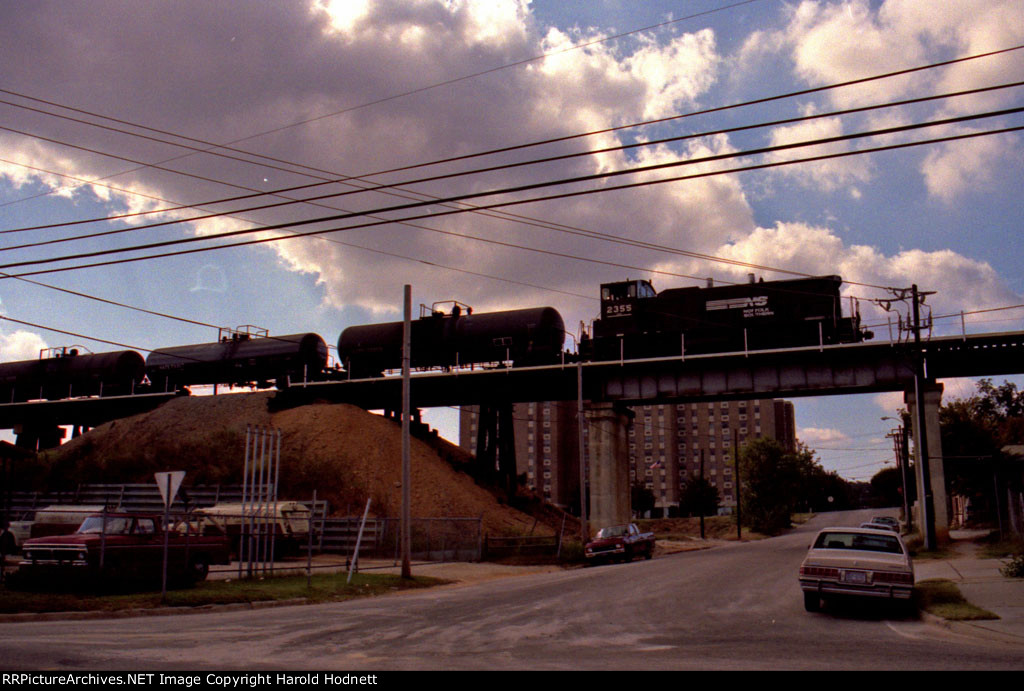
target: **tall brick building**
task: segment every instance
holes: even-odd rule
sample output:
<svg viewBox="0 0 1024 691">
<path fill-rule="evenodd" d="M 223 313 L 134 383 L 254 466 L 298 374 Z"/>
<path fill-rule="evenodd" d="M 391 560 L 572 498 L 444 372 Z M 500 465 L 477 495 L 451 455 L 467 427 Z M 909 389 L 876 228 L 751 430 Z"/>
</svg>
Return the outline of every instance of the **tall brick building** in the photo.
<svg viewBox="0 0 1024 691">
<path fill-rule="evenodd" d="M 703 450 L 705 476 L 718 488 L 722 507 L 735 507 L 733 444 L 764 437 L 776 439 L 791 451 L 796 445 L 794 409 L 792 403 L 779 399 L 633 406 L 635 416 L 628 431 L 630 475 L 631 483 L 652 490 L 655 500 L 655 513 L 667 514 L 670 507 L 678 505 L 681 486 L 690 475 L 699 473 L 701 454 Z M 577 508 L 579 500 L 578 442 L 576 404 L 571 402 L 516 403 L 513 410 L 517 472 L 525 475 L 527 485 L 556 505 Z M 478 429 L 476 407 L 465 407 L 460 412 L 460 446 L 472 452 L 476 450 Z M 584 427 L 585 451 L 588 430 Z"/>
</svg>

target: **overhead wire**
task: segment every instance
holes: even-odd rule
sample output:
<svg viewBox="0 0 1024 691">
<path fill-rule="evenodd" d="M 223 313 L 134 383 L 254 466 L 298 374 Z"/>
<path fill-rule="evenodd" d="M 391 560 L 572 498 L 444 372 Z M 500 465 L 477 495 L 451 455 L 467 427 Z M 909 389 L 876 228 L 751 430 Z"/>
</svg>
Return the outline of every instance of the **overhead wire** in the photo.
<svg viewBox="0 0 1024 691">
<path fill-rule="evenodd" d="M 551 187 L 664 170 L 677 167 L 741 157 L 892 134 L 923 128 L 946 125 L 1021 112 L 1024 108 L 1008 108 L 986 113 L 961 116 L 818 139 L 759 148 L 750 150 L 674 161 L 515 186 L 466 193 L 433 200 L 387 206 L 365 211 L 351 212 L 212 234 L 60 256 L 0 264 L 0 269 L 59 262 L 204 241 L 342 220 L 397 211 L 408 211 L 443 203 L 518 193 Z M 505 201 L 473 208 L 494 208 L 624 189 L 709 176 L 847 156 L 939 142 L 954 141 L 984 135 L 1014 131 L 1021 128 L 1012 127 L 980 133 L 973 133 L 812 157 L 661 179 L 526 199 Z M 293 236 L 269 238 L 262 241 L 275 241 L 292 237 L 302 237 L 388 223 L 469 212 L 474 209 L 460 209 L 345 227 L 299 233 Z M 868 286 L 885 290 L 886 286 Z"/>
<path fill-rule="evenodd" d="M 754 102 L 762 102 L 766 100 L 773 100 L 790 96 L 794 93 L 804 93 L 834 88 L 838 86 L 847 85 L 854 83 L 860 83 L 897 74 L 902 74 L 911 71 L 917 71 L 923 69 L 929 69 L 934 67 L 947 65 L 950 64 L 989 56 L 1016 50 L 1024 46 L 1017 46 L 1001 50 L 970 56 L 949 61 L 944 61 L 940 63 L 935 63 L 925 66 L 920 66 L 907 70 L 903 70 L 896 72 L 888 73 L 885 75 L 880 75 L 844 82 L 838 85 L 829 85 L 822 87 L 818 87 L 811 90 L 805 90 L 798 92 L 773 97 L 769 97 L 765 99 L 758 99 Z M 763 270 L 770 270 L 777 271 L 781 273 L 790 273 L 799 275 L 799 272 L 788 272 L 783 269 L 779 269 L 771 267 L 756 265 L 751 264 L 749 268 L 757 268 Z M 704 255 L 700 253 L 696 253 L 699 255 L 694 258 L 703 258 L 715 261 L 721 261 L 723 258 L 712 257 L 711 255 Z M 199 220 L 213 216 L 213 215 L 209 216 L 201 216 L 185 220 L 171 221 L 174 222 L 187 222 L 187 220 Z M 737 104 L 729 106 L 724 106 L 714 110 L 721 110 L 748 104 L 752 102 L 744 102 L 744 104 Z M 644 123 L 635 123 L 632 125 L 623 126 L 616 128 L 612 128 L 612 130 L 623 129 L 623 128 L 636 126 L 639 124 L 648 124 L 653 121 L 649 121 Z M 271 192 L 255 191 L 252 196 L 261 196 L 265 194 L 273 194 L 276 192 Z M 471 154 L 470 157 L 474 157 L 478 155 L 484 155 L 500 150 L 493 150 L 489 152 L 483 152 L 479 154 Z M 687 117 L 693 114 L 683 114 L 685 115 L 675 116 L 666 119 L 675 119 L 681 117 Z M 743 264 L 743 263 L 736 260 L 725 260 L 726 263 Z M 131 228 L 120 231 L 107 231 L 110 232 L 125 232 L 129 230 L 143 229 L 141 228 Z M 588 136 L 594 132 L 571 136 L 574 138 L 580 136 Z M 419 164 L 409 167 L 420 167 L 426 165 L 432 165 L 432 163 L 427 163 L 425 164 Z M 300 201 L 310 201 L 308 200 L 292 200 L 284 203 L 297 203 Z M 520 148 L 523 146 L 532 146 L 538 143 L 522 145 L 513 148 Z M 572 155 L 588 155 L 593 152 L 582 152 L 582 153 Z M 243 195 L 242 197 L 230 198 L 231 199 L 245 198 L 251 195 Z M 291 189 L 297 189 L 307 186 L 299 186 L 296 188 L 286 188 L 286 190 Z M 910 99 L 906 102 L 916 102 L 918 99 Z M 320 184 L 328 184 L 326 183 L 314 183 L 311 187 Z M 688 135 L 690 137 L 701 136 L 703 135 Z M 173 169 L 164 169 L 169 172 L 173 172 Z M 922 100 L 930 100 L 930 97 L 926 97 Z M 217 181 L 223 184 L 231 184 L 221 181 Z M 212 204 L 217 202 L 207 202 L 204 204 Z M 395 185 L 390 185 L 388 186 L 380 186 L 383 187 L 392 187 Z M 600 130 L 595 132 L 602 132 L 609 130 Z M 369 175 L 375 175 L 380 173 L 367 174 Z M 628 145 L 625 149 L 629 146 L 637 146 L 635 145 Z M 512 164 L 515 165 L 524 165 L 522 164 Z M 57 240 L 60 241 L 69 241 L 67 240 Z M 1000 87 L 991 87 L 995 89 Z M 101 118 L 106 116 L 97 116 Z M 260 209 L 265 207 L 256 207 Z M 166 211 L 169 209 L 165 209 L 161 211 Z M 140 212 L 143 213 L 151 213 L 149 212 Z M 706 132 L 703 136 L 707 136 Z M 179 137 L 182 135 L 174 135 Z M 328 181 L 330 182 L 337 182 L 336 181 Z M 223 215 L 221 214 L 213 214 L 216 215 Z M 13 231 L 5 231 L 8 232 L 15 232 Z M 246 188 L 251 190 L 253 188 Z M 663 119 L 657 121 L 663 121 Z M 501 149 L 503 152 L 505 149 Z"/>
<path fill-rule="evenodd" d="M 166 134 L 210 147 L 209 154 L 215 149 L 223 149 L 311 170 L 317 169 L 264 155 L 232 148 L 236 144 L 347 113 L 489 74 L 595 45 L 608 42 L 634 34 L 655 29 L 761 1 L 757 0 L 742 0 L 731 4 L 608 36 L 595 39 L 477 72 L 373 100 L 259 132 L 224 143 L 215 143 L 145 126 L 32 97 L 9 90 L 0 89 L 0 93 L 6 93 L 42 103 L 136 127 L 157 133 Z M 166 163 L 192 154 L 186 154 L 159 162 Z M 34 196 L 0 205 L 20 202 L 43 195 Z M 132 172 L 139 169 L 133 169 L 116 175 Z"/>
<path fill-rule="evenodd" d="M 745 262 L 741 262 L 734 260 L 729 260 L 724 258 L 714 257 L 707 255 L 699 258 L 706 258 L 717 261 L 725 261 L 723 262 L 747 266 L 749 268 L 757 268 L 770 271 L 774 270 L 784 272 L 786 270 L 780 270 L 769 267 Z M 418 259 L 404 256 L 402 258 L 413 261 L 417 261 L 429 265 L 437 265 L 436 263 L 427 261 L 422 259 Z M 502 277 L 491 276 L 484 274 L 482 275 L 494 279 L 503 281 L 516 283 L 515 280 Z M 359 246 L 352 243 L 340 243 L 369 251 L 372 251 L 381 252 L 372 248 Z M 663 272 L 680 277 L 697 279 L 700 277 L 677 274 L 670 272 Z M 951 62 L 959 62 L 968 59 L 974 59 L 977 57 L 982 57 L 989 54 L 984 54 L 980 56 L 971 56 L 967 58 L 962 58 Z M 456 267 L 444 267 L 448 269 L 459 271 L 467 271 Z M 1005 52 L 1010 50 L 1014 50 L 1017 48 L 1011 48 L 1004 51 L 996 51 L 990 54 L 996 54 L 1000 52 Z M 643 268 L 635 267 L 624 267 L 627 268 L 639 270 L 644 270 Z M 830 85 L 826 87 L 820 87 L 814 90 L 819 90 L 825 88 L 834 88 Z M 533 287 L 544 289 L 546 288 L 542 286 L 530 285 Z M 481 275 L 481 272 L 467 272 L 476 275 Z M 566 293 L 568 291 L 559 291 L 556 289 L 552 289 L 556 292 Z M 382 252 L 385 254 L 389 254 L 395 257 L 395 253 Z M 914 68 L 915 72 L 918 69 L 924 69 L 923 65 L 921 68 Z M 83 294 L 83 297 L 91 297 L 89 296 Z M 873 79 L 877 77 L 867 78 L 869 79 Z M 329 238 L 323 238 L 325 239 L 334 240 Z M 923 100 L 929 100 L 927 97 Z M 788 272 L 791 273 L 799 273 L 797 272 Z M 862 80 L 854 80 L 858 82 Z M 434 229 L 426 229 L 430 231 Z M 659 272 L 651 272 L 655 274 Z M 47 284 L 39 284 L 45 286 Z M 542 222 L 542 228 L 544 225 Z M 131 305 L 129 308 L 133 308 Z"/>
<path fill-rule="evenodd" d="M 926 69 L 930 67 L 954 63 L 986 56 L 1019 49 L 1020 46 L 998 51 L 994 51 L 990 53 L 983 54 L 976 56 L 971 56 L 941 63 L 937 63 L 929 66 L 922 66 L 917 68 L 913 68 L 908 71 L 916 71 L 922 69 Z M 736 262 L 732 260 L 727 260 L 723 258 L 711 257 L 707 258 L 722 261 L 726 261 L 730 263 L 734 263 L 747 266 L 751 268 L 760 268 L 764 270 L 774 270 L 783 271 L 785 270 L 774 269 L 771 267 L 762 266 L 741 262 Z M 619 129 L 623 129 L 626 127 L 635 126 L 634 124 L 629 126 L 623 126 L 578 135 L 573 135 L 572 138 L 586 136 L 591 134 L 609 131 L 614 131 Z M 414 258 L 406 257 L 392 253 L 383 252 L 386 254 L 390 254 L 393 256 L 398 256 L 402 258 L 414 261 L 419 261 L 426 264 L 436 265 L 436 263 Z M 835 88 L 840 85 L 829 85 L 824 87 L 820 87 L 810 90 L 806 90 L 799 92 L 793 92 L 796 93 L 807 93 L 831 88 Z M 841 85 L 845 85 L 853 83 L 858 83 L 866 80 L 870 80 L 889 75 L 880 75 L 881 76 L 870 77 L 863 80 L 853 80 L 850 82 L 845 82 Z M 349 243 L 341 243 L 351 246 L 373 252 L 381 252 L 373 248 L 363 247 Z M 469 272 L 477 275 L 481 275 L 498 280 L 506 281 L 511 280 L 500 277 L 491 276 L 477 272 Z M 782 98 L 793 94 L 787 94 L 774 97 L 770 97 L 766 99 L 760 99 L 754 102 L 763 102 L 766 100 L 774 100 L 778 98 Z M 508 150 L 506 149 L 501 149 L 499 150 L 493 150 L 489 152 L 482 152 L 478 154 L 469 155 L 470 157 L 474 157 L 491 153 Z M 426 164 L 419 164 L 402 168 L 403 169 L 426 166 L 424 165 L 431 165 L 431 163 Z M 545 142 L 536 143 L 525 145 L 520 145 L 513 148 L 519 148 L 536 145 Z M 446 267 L 448 266 L 442 268 L 459 271 L 466 271 L 455 267 Z M 20 94 L 16 94 L 10 91 L 0 90 L 9 93 L 27 98 L 33 98 Z M 672 275 L 681 276 L 689 278 L 699 278 L 694 276 L 688 276 L 677 274 L 669 274 Z M 134 308 L 133 306 L 123 305 L 123 303 L 119 306 L 125 306 L 134 309 L 140 309 L 140 311 L 147 311 L 140 308 Z M 688 117 L 698 113 L 691 113 L 676 117 Z M 65 106 L 60 106 L 60 104 L 55 104 L 51 102 L 46 102 L 52 105 L 56 105 L 63 108 L 68 108 Z M 594 152 L 583 152 L 575 155 L 586 155 Z M 638 267 L 624 267 L 627 268 L 641 270 L 646 270 Z M 719 110 L 737 106 L 726 106 L 714 110 Z M 144 127 L 140 125 L 135 125 L 132 123 L 128 123 L 125 121 L 120 121 L 129 124 L 133 124 L 133 126 Z M 170 172 L 180 172 L 172 169 L 166 169 Z M 903 73 L 904 71 L 888 74 L 890 75 Z M 47 287 L 53 287 L 46 284 L 38 284 Z M 85 294 L 80 294 L 84 297 L 93 297 Z M 543 286 L 531 286 L 534 287 L 545 289 Z M 259 195 L 265 194 L 263 192 L 253 193 Z M 106 301 L 112 304 L 118 304 L 111 301 Z M 243 159 L 238 159 L 235 157 L 231 157 L 237 160 L 245 160 Z M 180 319 L 183 321 L 189 321 L 191 320 Z M 239 150 L 242 153 L 250 153 L 248 152 L 243 152 Z M 1000 87 L 991 87 L 995 89 Z M 667 118 L 671 120 L 676 118 Z M 639 123 L 643 125 L 648 123 Z M 179 137 L 182 135 L 173 135 Z M 453 159 L 444 159 L 448 161 Z M 305 200 L 296 200 L 300 202 Z M 562 293 L 567 291 L 558 291 Z M 165 317 L 170 315 L 161 315 Z M 204 325 L 208 327 L 213 325 Z M 747 105 L 745 104 L 736 104 L 739 105 Z M 689 135 L 692 136 L 700 136 L 698 135 Z M 149 130 L 153 128 L 145 128 Z M 385 173 L 389 171 L 381 171 Z M 104 301 L 101 297 L 100 301 Z M 105 116 L 97 116 L 100 117 L 107 117 Z M 224 182 L 222 181 L 214 181 L 217 182 Z M 86 112 L 85 110 L 80 112 Z M 94 113 L 89 115 L 95 115 Z M 373 173 L 368 175 L 374 175 Z M 89 182 L 95 182 L 94 180 Z M 171 318 L 177 318 L 172 316 Z M 56 288 L 60 290 L 62 289 Z M 15 276 L 21 278 L 21 277 Z"/>
<path fill-rule="evenodd" d="M 880 150 L 902 148 L 940 141 L 946 141 L 962 139 L 985 135 L 1008 130 L 998 130 L 994 132 L 983 132 L 960 135 L 921 142 L 912 142 L 876 148 Z M 871 152 L 873 150 L 859 150 L 861 151 L 848 152 L 823 156 L 764 164 L 751 167 L 756 168 L 771 167 L 802 162 L 809 160 L 820 160 L 830 158 Z M 210 249 L 219 249 L 227 246 L 216 246 L 212 248 L 203 248 L 166 253 L 160 256 L 174 256 L 193 253 Z M 148 257 L 123 259 L 92 264 L 91 266 L 118 264 L 145 259 Z M 19 275 L 32 275 L 42 273 L 48 273 L 82 267 L 66 267 L 62 269 L 52 269 L 27 273 Z M 273 240 L 274 238 L 236 243 L 232 246 L 247 245 L 261 243 Z M 1008 128 L 1012 131 L 1024 129 L 1024 127 Z M 635 183 L 625 187 L 632 187 L 638 184 L 652 184 L 650 183 Z M 712 175 L 717 173 L 703 173 L 696 176 Z M 534 248 L 523 248 L 533 251 L 541 251 Z M 314 231 L 316 232 L 331 232 L 329 231 Z M 719 171 L 723 172 L 736 172 L 734 171 Z M 297 236 L 288 236 L 284 239 Z M 386 223 L 389 221 L 383 221 L 379 223 Z M 445 213 L 455 213 L 450 211 Z"/>
<path fill-rule="evenodd" d="M 448 270 L 489 279 L 590 300 L 596 300 L 595 296 L 589 296 L 509 278 L 426 260 L 380 249 L 343 241 L 333 238 L 322 236 L 317 239 L 331 243 L 356 249 Z M 193 322 L 193 320 L 172 315 L 157 313 L 135 306 L 106 299 L 85 293 L 70 291 L 53 285 L 31 280 L 23 277 L 0 274 L 0 277 L 10 277 L 42 287 L 63 292 L 69 292 L 81 297 L 112 304 L 132 310 L 151 313 L 185 322 Z M 64 177 L 75 177 L 67 174 L 31 166 L 21 163 L 0 158 L 0 162 L 32 169 L 46 174 Z M 170 203 L 167 199 L 130 190 L 118 188 L 100 183 L 96 183 L 116 191 Z M 405 223 L 407 226 L 424 230 L 435 230 L 417 224 Z M 216 325 L 202 323 L 198 325 L 220 328 Z M 75 178 L 83 182 L 87 181 Z"/>
<path fill-rule="evenodd" d="M 47 224 L 15 229 L 2 230 L 0 233 L 18 232 L 95 222 L 115 220 L 198 207 L 202 207 L 254 198 L 262 196 L 282 194 L 329 184 L 341 184 L 355 180 L 365 182 L 365 178 L 374 177 L 390 173 L 437 165 L 450 162 L 475 158 L 527 148 L 634 128 L 690 117 L 711 112 L 719 112 L 747 106 L 845 87 L 846 86 L 884 79 L 922 70 L 946 66 L 956 63 L 987 57 L 1017 50 L 1024 49 L 1024 44 L 1006 49 L 973 55 L 953 60 L 939 62 L 898 71 L 802 90 L 774 96 L 761 98 L 728 105 L 661 118 L 638 122 L 625 125 L 528 143 L 516 145 L 448 158 L 441 159 L 384 170 L 349 176 L 341 176 L 331 171 L 302 166 L 333 177 L 314 183 L 293 186 L 267 191 L 233 185 L 242 189 L 249 189 L 251 194 L 223 198 L 168 208 L 143 211 L 61 223 Z M 834 114 L 840 114 L 857 112 L 896 105 L 902 105 L 940 98 L 951 97 L 1020 85 L 1020 82 L 952 93 L 946 95 L 909 99 L 879 106 L 848 109 Z M 828 116 L 822 114 L 784 120 L 774 123 L 766 123 L 746 127 L 732 128 L 657 140 L 651 143 L 665 142 L 729 132 L 756 127 L 762 127 Z M 513 167 L 577 156 L 583 156 L 649 145 L 646 141 L 634 144 L 608 148 L 595 151 L 586 151 L 548 159 L 542 159 L 512 164 L 495 168 Z M 162 131 L 163 133 L 213 146 L 218 145 Z M 376 189 L 390 188 L 405 183 L 393 183 L 386 185 L 379 185 Z M 164 141 L 165 145 L 186 146 L 171 142 Z M 312 177 L 318 177 L 298 171 L 288 171 Z M 143 136 L 127 131 L 121 131 L 121 133 L 136 136 Z M 124 121 L 117 121 L 143 128 L 144 126 Z M 172 169 L 156 168 L 168 172 L 179 172 Z M 160 164 L 143 164 L 149 167 L 156 167 Z M 0 89 L 1 93 L 16 93 L 6 90 Z M 289 200 L 294 203 L 310 200 Z M 46 113 L 58 117 L 66 117 L 51 113 Z M 107 117 L 96 114 L 90 114 L 96 117 Z M 230 184 L 223 181 L 216 181 L 222 184 Z M 35 135 L 20 133 L 30 137 Z M 74 109 L 80 112 L 88 112 L 78 109 Z M 462 176 L 467 173 L 457 173 Z M 250 153 L 239 150 L 242 153 Z M 301 164 L 289 164 L 297 166 Z M 34 98 L 28 96 L 23 98 Z"/>
<path fill-rule="evenodd" d="M 844 114 L 852 112 L 862 112 L 879 108 L 890 107 L 896 105 L 903 105 L 938 99 L 977 93 L 1020 85 L 1023 82 L 1018 82 L 1005 85 L 986 87 L 947 94 L 935 95 L 904 100 L 891 103 L 874 105 L 875 106 L 866 106 L 835 113 L 826 113 L 811 117 L 831 117 L 838 114 Z M 36 243 L 12 246 L 4 249 L 16 249 L 54 242 L 68 241 L 74 239 L 80 239 L 84 237 L 95 237 L 98 235 L 105 235 L 120 232 L 124 232 L 124 230 L 116 230 L 82 236 L 77 236 L 74 238 L 65 238 L 58 240 L 45 241 L 40 243 Z M 783 122 L 789 122 L 809 119 L 805 117 L 801 117 L 757 125 L 751 125 L 734 128 L 729 128 L 726 130 L 721 130 L 718 132 L 727 131 L 733 131 L 745 129 L 750 129 L 756 127 L 777 125 Z M 683 250 L 679 250 L 649 243 L 643 243 L 637 244 L 629 240 L 629 244 L 671 252 L 675 251 L 680 252 L 687 256 L 694 256 L 695 253 L 691 253 Z M 699 136 L 706 136 L 714 133 L 699 133 L 694 135 L 686 135 L 679 137 L 668 138 L 668 140 L 674 140 Z M 769 267 L 747 263 L 741 263 L 749 268 L 760 268 L 764 270 L 773 270 Z M 250 211 L 254 209 L 245 209 L 232 212 L 225 212 L 218 214 L 212 214 L 203 218 L 222 215 L 225 213 L 237 213 L 241 211 Z M 176 222 L 178 221 L 170 221 L 165 223 L 151 224 L 147 226 L 143 226 L 144 229 Z M 681 277 L 694 278 L 698 277 L 684 275 Z M 131 228 L 130 230 L 135 230 L 141 228 Z M 410 184 L 407 182 L 398 184 Z M 614 239 L 617 236 L 609 236 Z M 257 209 L 266 207 L 256 207 Z M 803 274 L 802 275 L 807 276 L 810 274 Z M 188 219 L 192 221 L 197 219 Z M 628 267 L 632 269 L 637 267 Z M 622 147 L 614 147 L 617 149 Z M 694 162 L 701 162 L 699 160 Z"/>
<path fill-rule="evenodd" d="M 852 114 L 976 94 L 1024 85 L 1024 80 L 1004 84 L 901 100 L 840 110 L 668 137 L 582 152 L 577 152 L 431 176 L 305 198 L 295 199 L 211 213 L 180 219 L 175 219 L 104 231 L 0 247 L 0 251 L 8 251 L 115 235 L 245 213 L 382 190 L 460 177 L 576 158 L 713 136 Z M 115 220 L 125 216 L 113 216 L 0 230 L 0 235 Z M 178 211 L 188 208 L 212 206 L 225 200 L 214 200 L 160 211 Z M 308 186 L 293 187 L 257 195 L 265 196 L 326 183 L 314 183 Z M 704 162 L 717 159 L 691 159 L 695 162 Z M 131 216 L 154 212 L 135 212 Z"/>
</svg>

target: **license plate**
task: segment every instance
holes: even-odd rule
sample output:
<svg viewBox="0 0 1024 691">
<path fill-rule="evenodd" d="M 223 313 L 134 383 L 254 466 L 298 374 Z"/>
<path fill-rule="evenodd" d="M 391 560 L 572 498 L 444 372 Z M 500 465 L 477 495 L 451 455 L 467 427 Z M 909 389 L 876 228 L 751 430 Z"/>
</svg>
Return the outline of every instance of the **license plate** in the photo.
<svg viewBox="0 0 1024 691">
<path fill-rule="evenodd" d="M 847 583 L 858 584 L 867 584 L 867 573 L 863 571 L 846 571 L 843 577 L 843 581 Z"/>
</svg>

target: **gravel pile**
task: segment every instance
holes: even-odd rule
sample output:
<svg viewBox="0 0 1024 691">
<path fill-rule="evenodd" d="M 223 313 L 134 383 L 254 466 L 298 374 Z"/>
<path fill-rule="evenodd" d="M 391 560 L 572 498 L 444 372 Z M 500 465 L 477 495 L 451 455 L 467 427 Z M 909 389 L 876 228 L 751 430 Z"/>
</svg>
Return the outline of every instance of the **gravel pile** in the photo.
<svg viewBox="0 0 1024 691">
<path fill-rule="evenodd" d="M 247 425 L 281 429 L 281 497 L 308 501 L 316 488 L 318 498 L 327 499 L 335 515 L 360 515 L 369 497 L 373 516 L 399 516 L 401 507 L 401 429 L 397 422 L 345 404 L 315 404 L 269 414 L 266 405 L 271 392 L 180 397 L 151 412 L 102 425 L 66 443 L 43 460 L 50 481 L 79 482 L 151 482 L 154 471 L 186 470 L 186 484 L 241 482 Z M 443 459 L 431 445 L 413 437 L 411 447 L 413 517 L 481 517 L 487 534 L 519 534 L 528 532 L 535 520 L 498 502 L 494 495 Z"/>
</svg>

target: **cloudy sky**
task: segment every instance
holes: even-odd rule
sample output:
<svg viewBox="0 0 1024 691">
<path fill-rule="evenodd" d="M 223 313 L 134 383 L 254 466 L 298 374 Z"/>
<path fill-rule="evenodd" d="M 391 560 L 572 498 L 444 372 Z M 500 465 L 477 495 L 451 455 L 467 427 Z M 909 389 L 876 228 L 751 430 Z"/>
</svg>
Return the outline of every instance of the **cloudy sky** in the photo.
<svg viewBox="0 0 1024 691">
<path fill-rule="evenodd" d="M 571 326 L 596 317 L 600 282 L 649 277 L 657 289 L 695 284 L 699 276 L 738 282 L 754 269 L 683 254 L 692 252 L 769 267 L 755 271 L 767 280 L 798 272 L 842 275 L 869 322 L 886 321 L 871 301 L 913 283 L 936 293 L 928 301 L 940 334 L 960 332 L 962 310 L 968 332 L 1024 329 L 1024 310 L 980 311 L 1024 304 L 1021 187 L 1024 171 L 1020 132 L 988 133 L 1024 125 L 1021 113 L 972 117 L 1024 106 L 1020 86 L 839 115 L 837 111 L 1007 84 L 1024 79 L 1024 49 L 840 88 L 821 87 L 1024 45 L 1024 0 L 743 1 L 381 0 L 170 1 L 42 0 L 0 5 L 0 270 L 23 278 L 0 280 L 0 315 L 17 321 L 0 322 L 0 360 L 33 358 L 41 347 L 83 343 L 96 352 L 114 348 L 91 337 L 142 349 L 215 340 L 216 331 L 171 316 L 217 325 L 257 324 L 275 334 L 315 331 L 333 343 L 346 325 L 399 318 L 403 283 L 413 285 L 415 303 L 457 299 L 481 311 L 552 304 Z M 898 395 L 798 400 L 799 435 L 819 452 L 825 467 L 866 480 L 892 456 L 882 416 L 896 414 Z M 725 154 L 735 157 L 511 193 L 484 192 Z M 944 125 L 753 155 L 754 149 L 963 117 Z M 972 134 L 976 137 L 801 163 L 797 159 Z M 470 208 L 585 190 L 596 193 L 481 210 Z M 766 164 L 786 165 L 639 186 L 633 184 Z M 208 236 L 300 220 L 302 225 L 219 239 Z M 321 230 L 313 237 L 226 248 L 227 244 Z M 53 286 L 169 315 L 157 316 L 55 290 Z M 106 254 L 110 250 L 194 238 L 202 241 Z M 587 154 L 484 172 L 480 169 L 570 154 Z M 948 382 L 949 395 L 970 395 L 971 381 Z M 557 142 L 481 156 L 473 154 L 553 139 Z M 435 411 L 432 416 L 451 434 L 453 411 Z M 768 127 L 748 126 L 808 116 L 820 116 Z M 110 264 L 199 248 L 217 249 Z M 429 201 L 476 194 L 454 205 Z"/>
</svg>

